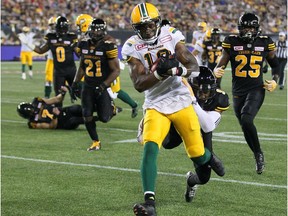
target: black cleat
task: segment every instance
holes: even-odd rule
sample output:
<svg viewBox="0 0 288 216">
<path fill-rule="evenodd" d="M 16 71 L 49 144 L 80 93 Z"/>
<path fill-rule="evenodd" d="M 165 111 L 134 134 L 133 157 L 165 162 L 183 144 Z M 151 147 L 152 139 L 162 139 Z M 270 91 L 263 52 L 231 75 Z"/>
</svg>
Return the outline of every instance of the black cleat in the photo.
<svg viewBox="0 0 288 216">
<path fill-rule="evenodd" d="M 145 203 L 141 203 L 143 204 L 135 204 L 133 207 L 133 211 L 135 215 L 140 216 L 156 216 L 156 210 L 154 205 L 152 205 Z"/>
<path fill-rule="evenodd" d="M 212 170 L 219 176 L 221 177 L 225 175 L 225 169 L 223 164 L 221 160 L 213 153 L 212 152 L 211 158 L 209 162 L 209 166 L 210 165 Z"/>
<path fill-rule="evenodd" d="M 194 198 L 196 193 L 197 185 L 195 185 L 191 187 L 188 182 L 189 181 L 189 177 L 193 175 L 194 175 L 190 170 L 186 175 L 187 183 L 186 190 L 184 196 L 185 194 L 185 198 L 186 202 L 192 202 L 193 198 Z"/>
<path fill-rule="evenodd" d="M 264 160 L 264 156 L 262 152 L 257 153 L 255 154 L 256 166 L 256 170 L 257 174 L 262 174 L 263 170 L 264 172 L 265 165 Z"/>
</svg>

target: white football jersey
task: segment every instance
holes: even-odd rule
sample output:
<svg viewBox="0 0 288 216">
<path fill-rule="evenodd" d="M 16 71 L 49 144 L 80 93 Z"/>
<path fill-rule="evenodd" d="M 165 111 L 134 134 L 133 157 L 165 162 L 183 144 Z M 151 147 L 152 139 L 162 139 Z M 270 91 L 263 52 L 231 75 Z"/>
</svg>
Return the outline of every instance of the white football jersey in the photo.
<svg viewBox="0 0 288 216">
<path fill-rule="evenodd" d="M 203 42 L 203 39 L 199 39 L 201 40 L 197 40 L 195 45 L 194 48 L 194 49 L 198 51 L 198 54 L 194 57 L 196 58 L 199 65 L 203 65 L 202 62 L 202 55 L 204 50 L 202 46 Z"/>
<path fill-rule="evenodd" d="M 206 32 L 202 32 L 195 30 L 197 31 L 193 31 L 193 39 L 196 39 L 196 41 L 199 40 L 203 40 L 205 36 Z"/>
<path fill-rule="evenodd" d="M 19 34 L 24 34 L 27 39 L 27 42 L 31 44 L 35 43 L 34 42 L 34 39 L 35 33 L 31 32 L 27 32 L 29 33 L 21 33 Z M 32 49 L 25 44 L 21 43 L 21 51 L 30 51 L 31 53 Z"/>
<path fill-rule="evenodd" d="M 146 108 L 155 109 L 160 112 L 166 114 L 170 114 L 178 111 L 190 105 L 192 100 L 189 90 L 182 82 L 182 77 L 176 76 L 171 76 L 166 79 L 160 81 L 149 89 L 145 91 L 145 100 L 143 106 L 144 111 Z M 144 44 L 142 40 L 141 41 L 137 35 L 132 36 L 127 40 L 123 46 L 122 51 L 122 56 L 124 60 L 128 60 L 130 56 L 140 60 L 143 64 L 146 69 L 146 73 L 150 73 L 150 68 L 148 63 L 154 63 L 160 54 L 161 53 L 166 52 L 172 55 L 175 53 L 175 47 L 178 42 L 186 40 L 182 33 L 178 30 L 172 27 L 168 26 L 163 26 L 157 41 L 153 44 Z"/>
</svg>

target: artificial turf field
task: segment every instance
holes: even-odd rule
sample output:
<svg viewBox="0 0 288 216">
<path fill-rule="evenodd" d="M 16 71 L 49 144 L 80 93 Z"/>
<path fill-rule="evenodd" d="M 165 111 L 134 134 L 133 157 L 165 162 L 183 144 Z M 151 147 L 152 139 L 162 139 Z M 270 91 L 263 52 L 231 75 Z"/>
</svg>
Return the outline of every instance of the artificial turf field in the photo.
<svg viewBox="0 0 288 216">
<path fill-rule="evenodd" d="M 142 115 L 142 109 L 136 119 L 131 119 L 131 108 L 118 99 L 115 100 L 116 104 L 125 109 L 106 124 L 97 122 L 97 127 L 102 145 L 102 150 L 95 152 L 86 152 L 87 147 L 92 143 L 83 125 L 74 131 L 54 130 L 33 130 L 28 128 L 26 121 L 18 116 L 16 110 L 17 104 L 23 101 L 31 102 L 34 96 L 44 96 L 44 74 L 45 62 L 34 62 L 34 79 L 20 80 L 21 62 L 1 62 L 1 211 L 1 215 L 10 216 L 122 216 L 133 215 L 132 208 L 134 203 L 143 201 L 141 181 L 139 170 L 142 156 L 142 146 L 136 142 L 137 127 Z M 161 149 L 158 158 L 158 173 L 156 188 L 157 212 L 159 216 L 184 216 L 188 215 L 199 216 L 287 216 L 287 91 L 278 89 L 271 93 L 266 93 L 265 101 L 255 120 L 266 162 L 266 168 L 262 175 L 257 175 L 255 171 L 255 164 L 253 156 L 245 141 L 233 110 L 231 91 L 231 76 L 227 68 L 221 86 L 230 96 L 230 109 L 223 113 L 222 121 L 214 133 L 213 140 L 214 150 L 224 163 L 227 172 L 222 179 L 213 172 L 209 183 L 199 187 L 192 203 L 186 203 L 184 197 L 186 181 L 185 175 L 188 170 L 192 170 L 192 162 L 188 159 L 182 145 L 172 150 Z M 135 90 L 129 77 L 127 69 L 121 73 L 121 88 L 142 105 L 144 96 Z M 64 105 L 71 105 L 67 94 Z M 270 79 L 270 70 L 264 77 Z"/>
</svg>

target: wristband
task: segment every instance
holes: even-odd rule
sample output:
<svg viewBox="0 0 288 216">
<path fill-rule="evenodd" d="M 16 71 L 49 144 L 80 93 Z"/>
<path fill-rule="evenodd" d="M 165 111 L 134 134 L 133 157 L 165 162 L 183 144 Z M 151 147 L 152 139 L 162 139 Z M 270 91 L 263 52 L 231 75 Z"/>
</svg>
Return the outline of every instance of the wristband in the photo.
<svg viewBox="0 0 288 216">
<path fill-rule="evenodd" d="M 160 76 L 157 72 L 157 71 L 158 70 L 154 71 L 154 73 L 153 73 L 156 78 L 160 81 L 164 78 Z"/>
<path fill-rule="evenodd" d="M 186 67 L 177 67 L 179 68 L 175 67 L 171 69 L 172 71 L 172 76 L 176 76 L 174 75 L 179 76 L 185 77 L 187 75 L 187 71 Z"/>
</svg>

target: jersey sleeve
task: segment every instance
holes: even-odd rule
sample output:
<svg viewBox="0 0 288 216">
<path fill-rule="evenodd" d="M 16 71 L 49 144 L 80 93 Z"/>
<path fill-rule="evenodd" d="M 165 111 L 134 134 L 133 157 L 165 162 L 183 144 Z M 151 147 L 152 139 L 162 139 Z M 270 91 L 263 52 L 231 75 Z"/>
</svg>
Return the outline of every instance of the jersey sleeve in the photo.
<svg viewBox="0 0 288 216">
<path fill-rule="evenodd" d="M 106 53 L 108 59 L 111 59 L 118 58 L 118 49 L 116 44 L 110 41 L 105 41 L 105 44 L 107 48 Z"/>
</svg>

